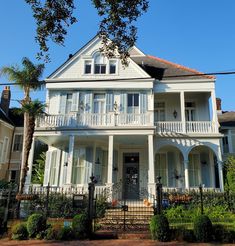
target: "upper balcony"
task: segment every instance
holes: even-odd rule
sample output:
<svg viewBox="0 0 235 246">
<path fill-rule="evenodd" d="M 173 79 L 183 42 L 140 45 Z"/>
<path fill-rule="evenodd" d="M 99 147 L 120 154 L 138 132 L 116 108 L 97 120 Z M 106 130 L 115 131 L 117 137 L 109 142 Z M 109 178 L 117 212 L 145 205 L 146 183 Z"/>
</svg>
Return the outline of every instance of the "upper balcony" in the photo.
<svg viewBox="0 0 235 246">
<path fill-rule="evenodd" d="M 118 114 L 110 113 L 106 114 L 88 113 L 79 114 L 75 112 L 74 114 L 62 115 L 43 115 L 37 119 L 36 126 L 38 128 L 45 128 L 49 127 L 56 128 L 71 128 L 84 127 L 82 128 L 111 127 L 117 126 L 124 127 L 131 127 L 135 126 L 138 127 L 149 126 L 153 126 L 153 114 L 149 113 L 135 114 Z"/>
</svg>

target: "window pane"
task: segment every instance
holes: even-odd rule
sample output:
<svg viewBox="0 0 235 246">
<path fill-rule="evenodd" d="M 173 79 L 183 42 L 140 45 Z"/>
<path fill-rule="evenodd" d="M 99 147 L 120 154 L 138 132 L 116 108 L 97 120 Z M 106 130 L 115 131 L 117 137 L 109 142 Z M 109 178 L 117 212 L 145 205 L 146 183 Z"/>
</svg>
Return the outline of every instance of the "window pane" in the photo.
<svg viewBox="0 0 235 246">
<path fill-rule="evenodd" d="M 100 65 L 101 67 L 101 74 L 105 74 L 106 72 L 106 65 Z"/>
<path fill-rule="evenodd" d="M 133 99 L 133 94 L 128 94 L 128 107 L 133 106 L 133 102 L 132 97 Z"/>
<path fill-rule="evenodd" d="M 134 94 L 134 106 L 139 106 L 139 94 Z"/>
<path fill-rule="evenodd" d="M 115 74 L 116 72 L 116 64 L 115 63 L 111 63 L 110 66 L 110 74 Z"/>
<path fill-rule="evenodd" d="M 90 74 L 91 72 L 91 64 L 86 64 L 85 67 L 85 74 Z"/>
</svg>

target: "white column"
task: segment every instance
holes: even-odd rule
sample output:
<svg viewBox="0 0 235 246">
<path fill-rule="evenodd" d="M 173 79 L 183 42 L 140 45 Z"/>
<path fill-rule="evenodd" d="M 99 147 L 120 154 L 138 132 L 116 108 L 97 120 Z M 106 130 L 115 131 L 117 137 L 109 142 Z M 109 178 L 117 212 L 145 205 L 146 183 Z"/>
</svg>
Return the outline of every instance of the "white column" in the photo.
<svg viewBox="0 0 235 246">
<path fill-rule="evenodd" d="M 113 136 L 111 136 L 113 135 L 109 136 L 109 142 L 108 157 L 108 165 L 107 180 L 107 185 L 112 186 L 113 182 Z"/>
<path fill-rule="evenodd" d="M 69 145 L 68 160 L 67 172 L 66 183 L 69 185 L 71 185 L 72 181 L 72 175 L 73 161 L 74 145 L 75 137 L 76 136 L 73 135 L 69 136 Z"/>
<path fill-rule="evenodd" d="M 148 160 L 149 164 L 148 171 L 148 190 L 149 194 L 155 195 L 156 191 L 155 182 L 155 176 L 154 159 L 154 150 L 153 139 L 153 135 L 148 135 Z"/>
<path fill-rule="evenodd" d="M 214 124 L 215 128 L 215 132 L 218 132 L 218 121 L 217 112 L 216 101 L 215 92 L 213 89 L 211 92 L 211 96 L 212 112 L 212 120 Z"/>
<path fill-rule="evenodd" d="M 217 161 L 218 165 L 218 169 L 219 181 L 220 189 L 223 193 L 224 190 L 224 186 L 223 175 L 223 162 L 221 161 Z"/>
<path fill-rule="evenodd" d="M 209 151 L 209 157 L 210 173 L 210 181 L 211 179 L 210 186 L 213 188 L 215 188 L 215 170 L 214 159 L 214 155 L 212 151 Z"/>
<path fill-rule="evenodd" d="M 180 98 L 181 114 L 182 130 L 184 132 L 186 132 L 185 121 L 185 102 L 184 91 L 181 91 L 180 94 Z"/>
<path fill-rule="evenodd" d="M 31 147 L 28 159 L 28 168 L 29 168 L 28 170 L 26 179 L 25 183 L 25 187 L 27 190 L 27 187 L 31 184 L 32 172 L 33 161 L 34 157 L 35 147 L 35 138 L 33 138 Z"/>
<path fill-rule="evenodd" d="M 189 161 L 188 160 L 184 160 L 184 168 L 185 182 L 185 189 L 189 190 L 187 189 L 191 188 L 189 186 Z"/>
</svg>

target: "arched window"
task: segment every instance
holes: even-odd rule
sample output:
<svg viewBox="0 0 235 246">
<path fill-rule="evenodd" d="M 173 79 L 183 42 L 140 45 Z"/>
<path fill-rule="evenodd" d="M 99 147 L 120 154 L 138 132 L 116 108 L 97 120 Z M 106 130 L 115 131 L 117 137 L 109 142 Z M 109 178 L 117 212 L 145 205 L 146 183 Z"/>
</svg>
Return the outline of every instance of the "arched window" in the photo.
<svg viewBox="0 0 235 246">
<path fill-rule="evenodd" d="M 106 74 L 106 59 L 103 55 L 98 52 L 96 54 L 95 52 L 94 59 L 94 73 L 97 74 Z"/>
</svg>

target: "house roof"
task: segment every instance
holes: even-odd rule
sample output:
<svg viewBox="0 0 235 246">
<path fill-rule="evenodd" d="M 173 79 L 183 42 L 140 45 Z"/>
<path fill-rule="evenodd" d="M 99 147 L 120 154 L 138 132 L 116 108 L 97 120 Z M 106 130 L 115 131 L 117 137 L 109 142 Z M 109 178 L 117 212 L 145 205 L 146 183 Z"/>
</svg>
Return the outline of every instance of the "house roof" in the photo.
<svg viewBox="0 0 235 246">
<path fill-rule="evenodd" d="M 0 108 L 0 120 L 1 120 L 9 124 L 14 125 L 14 124 L 10 118 L 6 115 L 4 111 Z"/>
<path fill-rule="evenodd" d="M 198 71 L 178 64 L 156 57 L 148 55 L 144 56 L 132 57 L 131 58 L 152 77 L 161 80 L 167 80 L 172 79 L 176 80 L 178 79 L 182 80 L 193 79 L 215 79 L 215 77 L 213 76 L 206 75 Z"/>
<path fill-rule="evenodd" d="M 24 116 L 22 115 L 18 115 L 14 113 L 14 109 L 9 109 L 9 113 L 8 117 L 0 107 L 0 120 L 1 120 L 13 126 L 19 127 L 23 127 L 24 123 Z"/>
<path fill-rule="evenodd" d="M 233 111 L 229 111 L 231 112 L 221 112 L 223 113 L 218 115 L 218 120 L 220 124 L 220 126 L 224 127 L 228 126 L 233 127 L 235 127 L 235 112 Z"/>
</svg>

